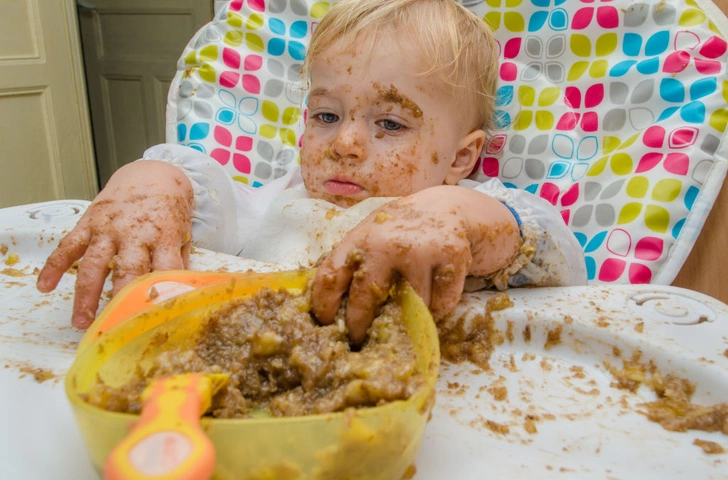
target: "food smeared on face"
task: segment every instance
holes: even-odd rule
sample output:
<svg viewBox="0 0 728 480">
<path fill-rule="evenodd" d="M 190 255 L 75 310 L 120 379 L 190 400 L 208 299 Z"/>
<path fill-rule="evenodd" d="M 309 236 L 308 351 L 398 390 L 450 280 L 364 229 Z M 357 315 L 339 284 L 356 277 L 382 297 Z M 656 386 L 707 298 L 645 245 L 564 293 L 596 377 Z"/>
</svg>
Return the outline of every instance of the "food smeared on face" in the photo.
<svg viewBox="0 0 728 480">
<path fill-rule="evenodd" d="M 364 33 L 355 38 L 345 37 L 336 41 L 312 60 L 307 122 L 302 139 L 301 170 L 306 189 L 312 198 L 323 199 L 342 207 L 349 207 L 367 198 L 405 196 L 446 182 L 466 136 L 472 132 L 464 120 L 463 107 L 448 96 L 450 87 L 438 75 L 422 75 L 422 57 L 412 51 L 411 43 L 386 30 L 375 36 Z"/>
<path fill-rule="evenodd" d="M 389 87 L 384 87 L 378 83 L 374 83 L 373 86 L 375 90 L 377 90 L 381 99 L 387 102 L 391 102 L 399 105 L 405 109 L 411 110 L 412 114 L 415 118 L 421 117 L 423 113 L 419 106 L 407 97 L 399 93 L 398 89 L 394 85 L 390 84 Z"/>
</svg>

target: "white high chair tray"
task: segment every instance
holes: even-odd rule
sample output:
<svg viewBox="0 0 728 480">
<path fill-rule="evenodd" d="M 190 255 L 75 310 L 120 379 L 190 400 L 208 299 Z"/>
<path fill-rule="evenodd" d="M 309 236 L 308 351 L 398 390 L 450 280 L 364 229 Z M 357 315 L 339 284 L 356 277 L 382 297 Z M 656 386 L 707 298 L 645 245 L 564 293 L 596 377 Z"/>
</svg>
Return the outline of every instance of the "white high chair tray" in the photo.
<svg viewBox="0 0 728 480">
<path fill-rule="evenodd" d="M 640 414 L 640 403 L 655 400 L 655 393 L 643 386 L 635 394 L 610 386 L 614 380 L 603 362 L 618 368 L 639 348 L 642 362 L 653 360 L 661 374 L 675 373 L 698 384 L 692 401 L 705 406 L 728 400 L 728 305 L 698 293 L 673 287 L 649 286 L 599 286 L 508 291 L 514 306 L 492 314 L 504 341 L 494 349 L 488 372 L 478 371 L 472 364 L 442 364 L 436 404 L 416 463 L 416 480 L 504 478 L 661 478 L 728 478 L 728 453 L 708 455 L 692 442 L 697 439 L 715 442 L 728 452 L 728 435 L 700 431 L 670 432 Z M 88 202 L 63 201 L 0 210 L 0 360 L 4 368 L 0 368 L 0 477 L 10 479 L 98 479 L 86 454 L 63 389 L 63 378 L 82 333 L 69 326 L 74 275 L 66 275 L 56 291 L 45 296 L 35 291 L 36 272 L 61 236 L 76 223 Z M 273 271 L 275 266 L 200 250 L 192 255 L 193 269 Z M 485 312 L 485 302 L 494 292 L 465 295 L 454 316 L 470 319 Z M 523 330 L 530 325 L 530 342 Z"/>
</svg>

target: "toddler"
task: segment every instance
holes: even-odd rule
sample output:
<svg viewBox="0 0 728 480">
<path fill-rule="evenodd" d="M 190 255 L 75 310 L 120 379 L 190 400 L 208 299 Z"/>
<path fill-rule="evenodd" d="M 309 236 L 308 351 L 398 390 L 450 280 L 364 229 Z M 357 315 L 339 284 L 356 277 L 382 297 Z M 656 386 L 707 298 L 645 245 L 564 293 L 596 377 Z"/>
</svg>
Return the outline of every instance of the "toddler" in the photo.
<svg viewBox="0 0 728 480">
<path fill-rule="evenodd" d="M 39 290 L 52 291 L 65 271 L 80 257 L 72 321 L 77 328 L 87 328 L 94 318 L 106 276 L 112 272 L 113 294 L 135 277 L 153 270 L 186 268 L 191 243 L 226 253 L 283 264 L 290 268 L 319 264 L 313 285 L 313 312 L 321 323 L 330 323 L 348 291 L 345 319 L 351 341 L 362 342 L 374 315 L 397 278 L 407 279 L 438 318 L 453 310 L 464 289 L 534 285 L 570 285 L 587 283 L 582 250 L 554 207 L 526 191 L 506 189 L 497 179 L 481 184 L 464 179 L 472 172 L 494 123 L 494 99 L 497 77 L 497 45 L 484 22 L 453 0 L 343 0 L 332 8 L 313 33 L 302 74 L 308 88 L 308 109 L 298 168 L 258 189 L 234 182 L 216 161 L 193 149 L 177 145 L 160 145 L 146 151 L 143 159 L 118 170 L 75 227 L 51 254 L 38 279 Z"/>
</svg>

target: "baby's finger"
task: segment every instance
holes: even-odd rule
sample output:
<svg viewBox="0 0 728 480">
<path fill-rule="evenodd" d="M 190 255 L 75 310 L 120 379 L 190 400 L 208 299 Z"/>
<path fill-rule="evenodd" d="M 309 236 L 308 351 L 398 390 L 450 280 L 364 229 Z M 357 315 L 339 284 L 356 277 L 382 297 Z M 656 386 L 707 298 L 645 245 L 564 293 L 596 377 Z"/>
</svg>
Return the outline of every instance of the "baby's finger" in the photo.
<svg viewBox="0 0 728 480">
<path fill-rule="evenodd" d="M 415 271 L 409 271 L 399 270 L 402 276 L 412 287 L 416 291 L 423 301 L 423 303 L 429 307 L 432 297 L 432 272 L 430 268 L 427 268 L 425 272 L 418 269 Z"/>
<path fill-rule="evenodd" d="M 191 250 L 192 246 L 192 242 L 191 225 L 189 225 L 184 239 L 181 248 L 181 255 L 183 263 L 183 268 L 185 269 L 189 268 L 189 263 Z"/>
<path fill-rule="evenodd" d="M 452 311 L 460 300 L 463 290 L 465 281 L 470 265 L 470 261 L 466 259 L 466 261 L 453 264 L 441 265 L 435 268 L 432 281 L 432 299 L 430 305 L 430 310 L 434 318 L 438 319 L 443 317 Z"/>
<path fill-rule="evenodd" d="M 331 324 L 340 305 L 342 296 L 348 288 L 355 270 L 359 265 L 358 261 L 353 261 L 351 252 L 341 246 L 334 249 L 318 268 L 312 287 L 312 310 L 320 323 L 326 325 Z"/>
<path fill-rule="evenodd" d="M 168 270 L 179 270 L 185 268 L 185 263 L 183 257 L 183 247 L 162 244 L 152 250 L 151 255 L 151 268 L 153 271 Z"/>
<path fill-rule="evenodd" d="M 349 337 L 352 343 L 357 344 L 363 343 L 366 337 L 366 333 L 373 321 L 376 310 L 386 301 L 391 283 L 392 274 L 389 268 L 377 266 L 372 262 L 365 262 L 355 274 L 349 289 L 349 296 L 346 308 L 346 323 L 349 333 Z"/>
<path fill-rule="evenodd" d="M 101 239 L 92 241 L 79 265 L 75 288 L 75 293 L 72 317 L 72 325 L 82 330 L 88 328 L 94 320 L 100 297 L 102 293 L 105 280 L 110 270 L 109 264 L 116 252 L 115 244 L 108 238 Z"/>
<path fill-rule="evenodd" d="M 88 229 L 77 227 L 61 240 L 57 248 L 51 253 L 38 277 L 37 284 L 38 290 L 44 293 L 50 292 L 55 288 L 65 272 L 79 259 L 83 256 L 88 246 L 90 238 L 90 233 Z"/>
<path fill-rule="evenodd" d="M 181 250 L 181 255 L 183 263 L 183 268 L 188 270 L 189 266 L 191 250 L 191 242 L 187 242 L 182 245 Z"/>
<path fill-rule="evenodd" d="M 116 295 L 120 290 L 137 277 L 150 272 L 151 264 L 149 249 L 143 245 L 135 244 L 133 245 L 122 245 L 113 262 L 113 269 L 112 280 L 113 288 L 112 295 Z"/>
</svg>

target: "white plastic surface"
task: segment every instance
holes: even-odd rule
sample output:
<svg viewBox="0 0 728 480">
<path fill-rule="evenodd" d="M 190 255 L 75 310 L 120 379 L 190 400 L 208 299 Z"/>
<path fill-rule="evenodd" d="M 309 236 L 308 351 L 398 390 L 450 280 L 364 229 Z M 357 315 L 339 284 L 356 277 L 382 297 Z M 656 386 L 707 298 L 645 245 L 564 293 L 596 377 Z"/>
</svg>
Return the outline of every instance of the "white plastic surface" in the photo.
<svg viewBox="0 0 728 480">
<path fill-rule="evenodd" d="M 504 340 L 491 357 L 489 372 L 478 372 L 471 364 L 443 364 L 436 406 L 416 465 L 416 480 L 505 478 L 646 479 L 679 478 L 728 478 L 728 454 L 708 455 L 692 443 L 696 438 L 716 442 L 728 452 L 728 435 L 694 431 L 684 433 L 668 432 L 639 413 L 638 404 L 656 399 L 646 387 L 634 394 L 609 386 L 613 380 L 603 362 L 622 368 L 622 360 L 639 348 L 643 362 L 653 360 L 662 374 L 674 372 L 698 384 L 693 402 L 705 405 L 728 401 L 728 306 L 704 295 L 670 286 L 575 287 L 508 291 L 514 306 L 493 315 Z M 77 222 L 87 202 L 54 202 L 0 210 L 0 362 L 0 479 L 97 479 L 86 454 L 63 391 L 63 375 L 73 361 L 74 349 L 83 334 L 69 326 L 74 275 L 66 275 L 56 292 L 43 296 L 34 289 L 37 270 L 63 234 Z M 192 255 L 193 269 L 273 271 L 274 266 L 199 250 Z M 452 318 L 471 318 L 485 312 L 485 301 L 493 292 L 466 295 Z M 560 340 L 547 346 L 546 336 L 561 325 Z M 537 431 L 529 434 L 524 426 L 529 415 Z M 524 336 L 525 325 L 530 325 L 530 342 Z M 505 387 L 498 390 L 505 400 L 495 400 L 496 387 Z M 19 262 L 8 266 L 12 255 L 16 254 Z"/>
</svg>

